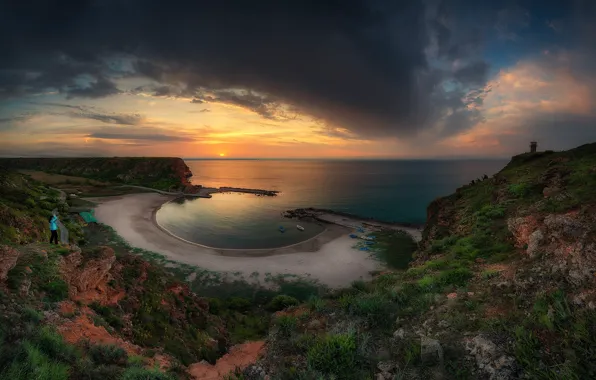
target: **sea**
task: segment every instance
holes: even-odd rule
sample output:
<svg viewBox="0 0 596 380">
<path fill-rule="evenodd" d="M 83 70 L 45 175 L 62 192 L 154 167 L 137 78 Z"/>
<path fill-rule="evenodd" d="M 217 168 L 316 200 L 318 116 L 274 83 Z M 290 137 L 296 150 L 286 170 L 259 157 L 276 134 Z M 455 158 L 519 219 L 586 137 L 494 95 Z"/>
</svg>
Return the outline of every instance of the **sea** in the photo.
<svg viewBox="0 0 596 380">
<path fill-rule="evenodd" d="M 316 224 L 297 222 L 305 228 L 303 232 L 296 228 L 297 221 L 284 218 L 281 214 L 286 210 L 311 207 L 329 209 L 390 222 L 421 224 L 425 222 L 427 205 L 435 198 L 451 194 L 457 188 L 485 174 L 491 176 L 504 167 L 508 160 L 362 160 L 358 161 L 342 160 L 241 160 L 221 159 L 217 160 L 185 160 L 193 173 L 192 182 L 208 187 L 220 187 L 224 186 L 276 190 L 280 192 L 278 196 L 272 197 L 233 193 L 213 195 L 212 199 L 188 199 L 166 204 L 157 213 L 157 221 L 172 233 L 184 239 L 210 247 L 236 249 L 253 249 L 282 247 L 303 241 L 321 232 L 324 227 Z M 284 227 L 285 232 L 280 232 L 280 226 Z"/>
</svg>

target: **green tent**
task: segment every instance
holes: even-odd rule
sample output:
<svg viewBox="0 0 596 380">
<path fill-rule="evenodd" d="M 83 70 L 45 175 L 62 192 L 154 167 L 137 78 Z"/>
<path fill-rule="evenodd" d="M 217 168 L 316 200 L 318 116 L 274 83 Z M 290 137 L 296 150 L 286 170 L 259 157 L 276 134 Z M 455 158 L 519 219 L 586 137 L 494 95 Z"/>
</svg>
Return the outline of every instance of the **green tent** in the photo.
<svg viewBox="0 0 596 380">
<path fill-rule="evenodd" d="M 89 223 L 93 222 L 97 223 L 97 221 L 93 214 L 89 212 L 80 212 L 80 216 L 83 218 L 86 223 Z"/>
</svg>

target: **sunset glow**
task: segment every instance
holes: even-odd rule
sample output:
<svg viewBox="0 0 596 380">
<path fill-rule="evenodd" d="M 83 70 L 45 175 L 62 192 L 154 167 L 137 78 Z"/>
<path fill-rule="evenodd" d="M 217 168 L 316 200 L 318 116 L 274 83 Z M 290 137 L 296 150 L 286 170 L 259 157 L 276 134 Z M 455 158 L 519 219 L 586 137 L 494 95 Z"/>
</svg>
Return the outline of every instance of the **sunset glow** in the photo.
<svg viewBox="0 0 596 380">
<path fill-rule="evenodd" d="M 594 33 L 589 11 L 566 17 L 562 9 L 485 8 L 480 2 L 450 11 L 431 6 L 416 8 L 420 15 L 379 17 L 376 32 L 368 32 L 366 12 L 345 29 L 335 18 L 309 18 L 309 12 L 296 14 L 282 9 L 264 7 L 257 12 L 228 14 L 239 25 L 258 25 L 282 17 L 274 24 L 287 26 L 264 34 L 222 29 L 224 22 L 211 22 L 210 11 L 222 18 L 217 8 L 189 9 L 180 24 L 195 27 L 204 40 L 198 41 L 178 23 L 164 36 L 131 32 L 138 25 L 135 20 L 121 20 L 122 36 L 95 34 L 90 30 L 113 29 L 111 14 L 146 14 L 141 2 L 135 0 L 106 6 L 105 13 L 87 20 L 91 12 L 82 12 L 74 25 L 92 24 L 85 32 L 71 30 L 62 44 L 41 34 L 33 42 L 0 59 L 0 156 L 134 156 L 227 157 L 230 150 L 235 158 L 362 158 L 505 157 L 525 150 L 529 141 L 537 139 L 543 149 L 565 149 L 596 139 L 596 75 L 592 65 L 595 52 L 588 36 Z M 419 30 L 406 23 L 393 23 L 400 17 L 426 20 Z M 161 2 L 154 10 L 167 15 L 172 8 Z M 119 46 L 146 46 L 133 54 Z M 528 22 L 519 23 L 520 16 L 536 13 Z M 311 26 L 318 28 L 316 38 L 304 30 Z M 94 46 L 112 46 L 112 50 L 96 50 Z M 18 37 L 19 29 L 4 33 Z M 286 54 L 285 43 L 296 55 Z M 483 35 L 471 43 L 470 35 Z"/>
</svg>

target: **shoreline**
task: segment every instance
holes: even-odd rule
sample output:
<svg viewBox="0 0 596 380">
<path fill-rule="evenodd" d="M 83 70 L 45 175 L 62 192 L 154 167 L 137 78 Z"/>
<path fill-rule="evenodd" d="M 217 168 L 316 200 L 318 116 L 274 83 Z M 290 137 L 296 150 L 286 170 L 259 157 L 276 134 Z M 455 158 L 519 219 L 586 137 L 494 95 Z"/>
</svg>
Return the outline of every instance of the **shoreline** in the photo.
<svg viewBox="0 0 596 380">
<path fill-rule="evenodd" d="M 383 269 L 383 264 L 369 254 L 354 248 L 356 242 L 349 237 L 350 229 L 344 226 L 330 224 L 325 232 L 309 240 L 287 248 L 267 249 L 262 252 L 239 250 L 230 255 L 196 245 L 190 244 L 163 231 L 153 222 L 154 210 L 175 197 L 151 193 L 144 193 L 112 197 L 88 198 L 96 202 L 95 215 L 98 222 L 108 225 L 133 247 L 162 254 L 171 260 L 195 266 L 202 269 L 225 273 L 240 273 L 248 277 L 256 272 L 262 275 L 295 275 L 316 281 L 332 288 L 349 286 L 353 281 L 371 279 L 374 272 Z"/>
<path fill-rule="evenodd" d="M 281 254 L 292 253 L 297 249 L 301 250 L 305 249 L 309 252 L 313 252 L 319 249 L 321 245 L 351 231 L 347 228 L 336 228 L 327 225 L 324 230 L 317 234 L 305 240 L 285 246 L 268 248 L 221 248 L 213 247 L 190 241 L 178 236 L 161 225 L 157 220 L 157 213 L 164 205 L 186 197 L 182 196 L 180 197 L 175 197 L 158 206 L 153 210 L 152 217 L 154 224 L 163 232 L 174 238 L 184 242 L 188 244 L 210 250 L 222 256 L 237 257 L 264 257 Z M 328 225 L 331 223 L 324 222 Z"/>
</svg>

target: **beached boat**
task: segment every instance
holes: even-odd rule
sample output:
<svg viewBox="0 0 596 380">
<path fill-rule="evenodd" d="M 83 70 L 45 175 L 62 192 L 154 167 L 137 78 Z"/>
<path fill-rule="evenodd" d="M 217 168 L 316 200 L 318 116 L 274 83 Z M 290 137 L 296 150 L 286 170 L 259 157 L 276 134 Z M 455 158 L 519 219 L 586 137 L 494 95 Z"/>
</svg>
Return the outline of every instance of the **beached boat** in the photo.
<svg viewBox="0 0 596 380">
<path fill-rule="evenodd" d="M 296 226 L 298 230 L 303 231 L 304 231 L 304 227 L 303 227 L 299 225 Z"/>
</svg>

